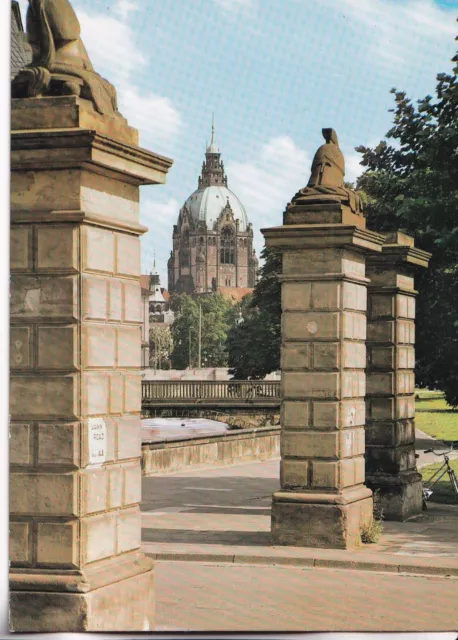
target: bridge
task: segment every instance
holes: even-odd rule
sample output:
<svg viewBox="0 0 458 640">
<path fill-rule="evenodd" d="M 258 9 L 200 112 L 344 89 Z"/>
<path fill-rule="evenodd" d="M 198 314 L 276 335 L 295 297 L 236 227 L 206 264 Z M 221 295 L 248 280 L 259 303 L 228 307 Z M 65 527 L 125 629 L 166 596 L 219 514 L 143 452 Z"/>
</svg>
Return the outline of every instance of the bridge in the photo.
<svg viewBox="0 0 458 640">
<path fill-rule="evenodd" d="M 249 381 L 225 381 L 143 380 L 142 385 L 142 411 L 145 416 L 154 417 L 158 416 L 167 417 L 186 415 L 207 416 L 209 412 L 220 412 L 226 414 L 236 413 L 241 414 L 278 413 L 280 406 L 280 382 L 276 381 L 255 380 Z"/>
</svg>

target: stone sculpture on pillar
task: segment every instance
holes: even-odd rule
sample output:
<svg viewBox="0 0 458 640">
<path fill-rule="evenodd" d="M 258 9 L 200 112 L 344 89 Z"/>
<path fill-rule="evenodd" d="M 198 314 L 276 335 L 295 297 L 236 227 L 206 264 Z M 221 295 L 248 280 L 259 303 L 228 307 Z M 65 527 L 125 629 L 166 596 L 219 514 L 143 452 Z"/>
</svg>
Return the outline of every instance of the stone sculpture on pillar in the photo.
<svg viewBox="0 0 458 640">
<path fill-rule="evenodd" d="M 296 194 L 284 213 L 284 226 L 263 230 L 267 246 L 281 249 L 283 254 L 282 287 L 282 352 L 281 465 L 280 490 L 274 494 L 272 508 L 272 532 L 274 543 L 315 547 L 351 548 L 360 544 L 360 529 L 372 520 L 372 493 L 365 485 L 365 397 L 367 281 L 365 273 L 365 255 L 380 252 L 384 237 L 365 228 L 366 223 L 357 194 L 344 186 L 344 158 L 339 148 L 336 133 L 331 129 L 322 129 L 326 143 L 319 148 L 313 160 L 311 177 L 307 186 Z"/>
<path fill-rule="evenodd" d="M 67 0 L 31 0 L 27 23 L 34 50 L 34 61 L 14 80 L 11 113 L 11 162 L 10 495 L 10 625 L 15 632 L 152 631 L 154 627 L 154 562 L 140 552 L 141 538 L 141 449 L 140 426 L 141 398 L 141 335 L 140 236 L 148 230 L 139 223 L 139 185 L 162 184 L 173 161 L 139 147 L 137 133 L 116 110 L 116 90 L 93 70 L 79 35 L 79 22 Z"/>
<path fill-rule="evenodd" d="M 29 0 L 26 22 L 28 39 L 31 46 L 33 55 L 32 62 L 18 74 L 12 85 L 12 97 L 17 98 L 65 95 L 74 95 L 91 100 L 99 113 L 112 115 L 117 112 L 117 97 L 115 88 L 106 80 L 95 72 L 80 36 L 80 26 L 77 16 L 68 0 Z"/>
</svg>

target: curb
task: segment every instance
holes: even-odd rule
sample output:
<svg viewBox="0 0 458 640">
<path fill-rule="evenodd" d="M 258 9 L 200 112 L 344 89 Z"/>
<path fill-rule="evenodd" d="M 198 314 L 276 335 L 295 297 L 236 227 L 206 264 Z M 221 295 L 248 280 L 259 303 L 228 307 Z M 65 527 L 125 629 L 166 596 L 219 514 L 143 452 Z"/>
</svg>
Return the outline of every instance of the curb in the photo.
<svg viewBox="0 0 458 640">
<path fill-rule="evenodd" d="M 423 562 L 414 561 L 402 562 L 391 556 L 392 561 L 371 559 L 344 559 L 330 558 L 314 556 L 309 557 L 291 556 L 279 556 L 264 554 L 255 555 L 249 554 L 237 554 L 199 553 L 168 552 L 149 552 L 145 550 L 145 555 L 157 561 L 190 562 L 206 562 L 232 564 L 271 565 L 278 565 L 298 567 L 344 569 L 427 576 L 434 576 L 454 578 L 458 578 L 458 562 L 453 558 L 448 559 L 443 558 L 444 565 L 431 565 L 431 558 L 422 558 Z M 448 562 L 453 563 L 454 566 L 447 565 Z"/>
</svg>

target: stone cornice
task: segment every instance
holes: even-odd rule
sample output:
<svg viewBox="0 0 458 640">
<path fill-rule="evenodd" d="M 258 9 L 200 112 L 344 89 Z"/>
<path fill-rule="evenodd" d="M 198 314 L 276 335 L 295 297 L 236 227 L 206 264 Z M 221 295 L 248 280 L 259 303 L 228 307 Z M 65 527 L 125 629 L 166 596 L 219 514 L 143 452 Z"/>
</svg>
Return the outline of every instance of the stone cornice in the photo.
<svg viewBox="0 0 458 640">
<path fill-rule="evenodd" d="M 364 251 L 381 253 L 383 244 L 385 239 L 383 235 L 366 229 L 362 229 L 351 225 L 337 224 L 325 224 L 313 225 L 309 224 L 293 225 L 287 225 L 278 226 L 261 230 L 268 246 L 277 248 L 300 249 L 307 248 L 350 247 L 359 249 Z"/>
<path fill-rule="evenodd" d="M 104 136 L 94 130 L 73 128 L 69 129 L 35 130 L 13 131 L 11 135 L 11 171 L 23 170 L 83 168 L 105 174 L 116 174 L 117 178 L 136 185 L 161 184 L 165 182 L 165 177 L 173 161 L 143 148 Z"/>
</svg>

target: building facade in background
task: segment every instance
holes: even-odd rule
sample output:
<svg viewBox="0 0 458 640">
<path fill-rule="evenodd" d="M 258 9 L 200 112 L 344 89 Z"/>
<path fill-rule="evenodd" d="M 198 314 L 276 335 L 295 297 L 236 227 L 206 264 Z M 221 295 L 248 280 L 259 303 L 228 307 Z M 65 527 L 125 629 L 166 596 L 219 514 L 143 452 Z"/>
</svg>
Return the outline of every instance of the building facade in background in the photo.
<svg viewBox="0 0 458 640">
<path fill-rule="evenodd" d="M 220 152 L 214 141 L 214 126 L 212 126 L 211 142 L 207 148 L 197 188 L 184 203 L 173 231 L 173 248 L 168 263 L 168 288 L 170 292 L 197 294 L 218 292 L 238 300 L 255 287 L 257 275 L 258 262 L 253 245 L 253 226 L 248 220 L 245 208 L 238 198 L 228 187 L 228 182 Z"/>
</svg>

